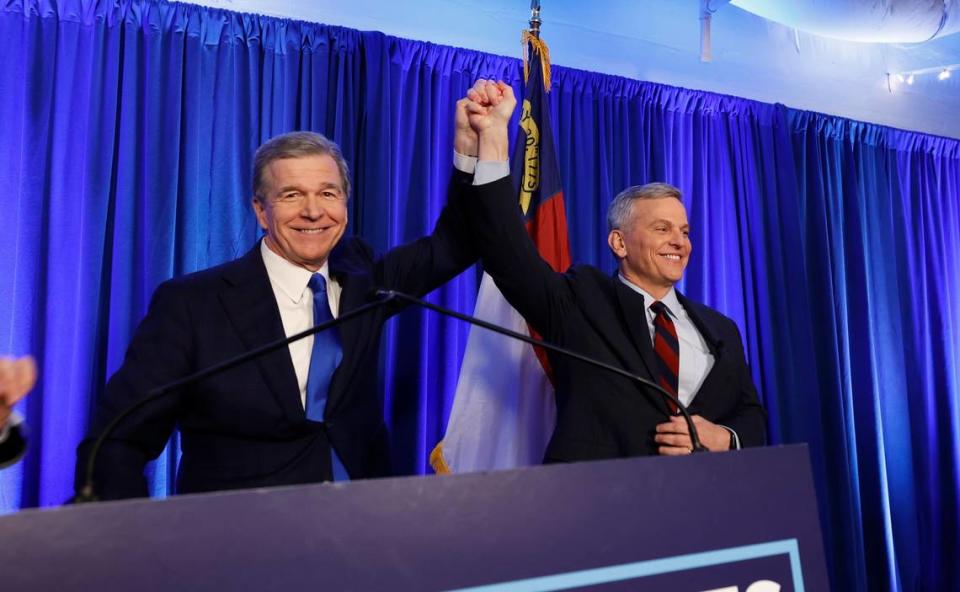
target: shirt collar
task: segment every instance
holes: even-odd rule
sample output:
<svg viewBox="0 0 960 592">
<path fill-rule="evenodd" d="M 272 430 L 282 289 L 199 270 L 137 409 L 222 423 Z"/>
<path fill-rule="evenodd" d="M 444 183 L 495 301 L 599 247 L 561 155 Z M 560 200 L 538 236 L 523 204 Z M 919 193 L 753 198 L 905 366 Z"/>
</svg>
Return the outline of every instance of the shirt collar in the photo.
<svg viewBox="0 0 960 592">
<path fill-rule="evenodd" d="M 660 301 L 664 303 L 673 317 L 678 317 L 683 308 L 679 301 L 675 288 L 672 286 L 668 292 Z M 645 309 L 649 310 L 650 306 L 657 300 L 646 291 L 628 280 L 623 275 L 618 273 L 618 277 L 621 282 L 636 292 L 643 296 L 644 300 Z"/>
<path fill-rule="evenodd" d="M 261 243 L 261 253 L 268 276 L 272 284 L 280 289 L 280 291 L 294 303 L 299 303 L 307 290 L 309 281 L 314 272 L 294 264 L 271 250 L 264 239 Z M 326 260 L 318 271 L 329 284 L 329 266 Z"/>
</svg>

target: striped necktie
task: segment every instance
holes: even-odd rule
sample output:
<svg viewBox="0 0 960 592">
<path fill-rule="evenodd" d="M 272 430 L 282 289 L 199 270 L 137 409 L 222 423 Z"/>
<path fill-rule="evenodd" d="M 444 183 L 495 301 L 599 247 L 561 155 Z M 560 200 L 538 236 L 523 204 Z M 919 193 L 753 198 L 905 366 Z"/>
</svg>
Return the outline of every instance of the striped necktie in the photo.
<svg viewBox="0 0 960 592">
<path fill-rule="evenodd" d="M 679 343 L 675 326 L 670 316 L 668 307 L 660 301 L 656 301 L 649 307 L 656 315 L 654 322 L 654 345 L 659 373 L 659 385 L 676 397 L 678 397 L 679 368 Z M 679 410 L 673 402 L 668 401 L 668 407 L 672 413 L 676 414 Z"/>
</svg>

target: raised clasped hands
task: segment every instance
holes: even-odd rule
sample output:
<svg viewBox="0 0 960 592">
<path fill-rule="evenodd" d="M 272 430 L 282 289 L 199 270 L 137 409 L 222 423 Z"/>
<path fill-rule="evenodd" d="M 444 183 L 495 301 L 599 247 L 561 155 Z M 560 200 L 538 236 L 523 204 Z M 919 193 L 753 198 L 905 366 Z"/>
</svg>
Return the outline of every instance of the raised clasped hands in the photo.
<svg viewBox="0 0 960 592">
<path fill-rule="evenodd" d="M 506 131 L 509 121 L 517 102 L 511 87 L 502 81 L 479 79 L 467 93 L 468 101 L 466 105 L 469 123 L 472 129 L 479 135 L 494 128 Z"/>
<path fill-rule="evenodd" d="M 467 96 L 457 102 L 455 120 L 455 151 L 470 156 L 478 156 L 480 160 L 503 161 L 508 160 L 508 124 L 517 102 L 511 87 L 502 81 L 480 79 L 467 91 Z"/>
</svg>

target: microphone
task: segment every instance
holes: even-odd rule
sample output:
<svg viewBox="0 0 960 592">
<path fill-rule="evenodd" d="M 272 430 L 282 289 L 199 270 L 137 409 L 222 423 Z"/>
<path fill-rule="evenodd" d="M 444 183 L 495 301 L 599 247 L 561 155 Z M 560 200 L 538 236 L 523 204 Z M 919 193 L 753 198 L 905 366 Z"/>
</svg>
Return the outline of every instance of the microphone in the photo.
<svg viewBox="0 0 960 592">
<path fill-rule="evenodd" d="M 372 292 L 375 297 L 408 302 L 433 311 L 445 316 L 449 316 L 500 334 L 546 349 L 622 376 L 651 389 L 662 395 L 677 407 L 685 419 L 691 440 L 692 452 L 706 452 L 710 451 L 701 443 L 697 429 L 687 408 L 680 402 L 678 398 L 654 382 L 620 368 L 561 346 L 550 343 L 453 310 L 433 304 L 414 296 L 393 290 L 377 289 Z M 644 393 L 651 397 L 649 390 L 643 389 Z"/>
<path fill-rule="evenodd" d="M 277 340 L 171 382 L 148 391 L 145 397 L 118 413 L 103 430 L 91 448 L 87 458 L 84 483 L 77 495 L 72 498 L 71 503 L 84 503 L 98 501 L 94 486 L 94 475 L 97 456 L 104 442 L 127 417 L 144 406 L 181 388 L 228 370 L 307 337 L 342 324 L 383 306 L 395 299 L 395 294 L 377 294 L 379 300 L 361 306 L 331 320 L 316 325 L 292 336 Z"/>
</svg>

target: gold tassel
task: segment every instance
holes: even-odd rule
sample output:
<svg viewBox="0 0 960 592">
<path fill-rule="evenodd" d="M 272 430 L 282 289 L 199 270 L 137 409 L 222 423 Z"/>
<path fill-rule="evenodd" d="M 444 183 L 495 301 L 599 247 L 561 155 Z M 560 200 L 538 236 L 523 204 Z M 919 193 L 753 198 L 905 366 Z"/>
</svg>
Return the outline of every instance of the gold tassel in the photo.
<svg viewBox="0 0 960 592">
<path fill-rule="evenodd" d="M 551 77 L 550 73 L 551 69 L 548 45 L 541 39 L 533 34 L 528 30 L 522 30 L 522 36 L 524 79 L 526 83 L 529 77 L 529 49 L 532 45 L 534 52 L 540 54 L 544 88 L 546 92 L 550 92 L 551 86 Z"/>
<path fill-rule="evenodd" d="M 452 473 L 445 461 L 442 448 L 443 446 L 443 441 L 440 441 L 432 451 L 429 457 L 429 463 L 437 475 L 446 475 Z"/>
</svg>

